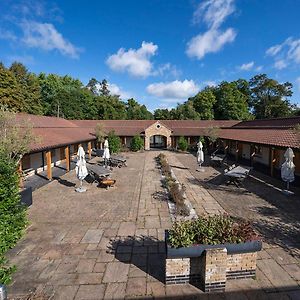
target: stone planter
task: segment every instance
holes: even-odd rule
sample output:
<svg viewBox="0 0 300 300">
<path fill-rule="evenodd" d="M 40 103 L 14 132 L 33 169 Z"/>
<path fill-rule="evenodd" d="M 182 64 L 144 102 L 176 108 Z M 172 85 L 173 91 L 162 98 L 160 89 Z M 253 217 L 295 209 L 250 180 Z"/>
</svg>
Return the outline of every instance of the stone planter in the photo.
<svg viewBox="0 0 300 300">
<path fill-rule="evenodd" d="M 262 249 L 262 241 L 253 241 L 237 244 L 211 245 L 196 245 L 184 248 L 172 248 L 168 243 L 168 232 L 166 231 L 165 239 L 166 251 L 166 284 L 189 283 L 194 283 L 199 284 L 202 289 L 206 292 L 219 291 L 225 291 L 226 280 L 232 279 L 247 278 L 255 277 L 256 267 L 257 252 Z"/>
</svg>

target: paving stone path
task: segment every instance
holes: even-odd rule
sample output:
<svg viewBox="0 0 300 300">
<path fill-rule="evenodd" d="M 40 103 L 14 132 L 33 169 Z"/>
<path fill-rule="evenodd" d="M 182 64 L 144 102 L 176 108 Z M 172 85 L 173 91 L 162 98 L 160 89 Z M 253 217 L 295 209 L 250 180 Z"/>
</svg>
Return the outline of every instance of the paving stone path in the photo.
<svg viewBox="0 0 300 300">
<path fill-rule="evenodd" d="M 162 191 L 159 171 L 156 167 L 155 158 L 159 152 L 151 151 L 143 153 L 128 154 L 128 168 L 114 169 L 113 173 L 117 183 L 115 187 L 108 190 L 101 189 L 95 186 L 87 186 L 87 193 L 76 193 L 73 188 L 77 182 L 73 171 L 34 192 L 32 206 L 29 210 L 30 225 L 25 236 L 9 254 L 10 261 L 18 266 L 18 270 L 14 275 L 13 283 L 9 288 L 9 299 L 131 299 L 135 298 L 150 299 L 297 299 L 300 276 L 298 259 L 280 248 L 271 247 L 261 252 L 257 280 L 243 280 L 231 282 L 225 294 L 206 295 L 193 285 L 164 286 L 164 261 L 165 257 L 164 230 L 171 226 L 167 203 L 153 198 L 153 194 Z M 178 179 L 187 186 L 188 196 L 198 213 L 220 213 L 227 209 L 209 189 L 199 183 L 198 175 L 193 173 L 192 169 L 185 169 L 195 159 L 190 155 L 178 155 L 166 152 Z M 289 290 L 283 292 L 284 287 Z M 230 192 L 226 191 L 224 197 Z"/>
</svg>

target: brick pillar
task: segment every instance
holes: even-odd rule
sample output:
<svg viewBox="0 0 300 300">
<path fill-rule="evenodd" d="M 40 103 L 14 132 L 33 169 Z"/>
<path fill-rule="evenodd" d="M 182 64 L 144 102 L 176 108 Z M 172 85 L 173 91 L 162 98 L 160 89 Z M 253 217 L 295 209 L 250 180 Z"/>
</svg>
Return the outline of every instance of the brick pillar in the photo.
<svg viewBox="0 0 300 300">
<path fill-rule="evenodd" d="M 144 142 L 145 146 L 145 150 L 150 150 L 150 136 L 149 138 L 146 134 L 144 138 L 145 140 L 145 144 Z"/>
<path fill-rule="evenodd" d="M 204 292 L 225 291 L 226 279 L 227 257 L 227 252 L 226 248 L 215 248 L 213 249 L 208 249 L 204 251 L 202 258 L 202 268 L 201 273 L 203 288 Z"/>
</svg>

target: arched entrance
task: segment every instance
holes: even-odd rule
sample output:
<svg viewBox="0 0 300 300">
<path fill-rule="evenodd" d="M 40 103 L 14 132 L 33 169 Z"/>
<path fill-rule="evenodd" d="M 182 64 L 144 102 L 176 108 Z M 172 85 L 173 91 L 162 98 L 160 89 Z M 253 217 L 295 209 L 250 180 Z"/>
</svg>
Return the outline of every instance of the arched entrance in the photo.
<svg viewBox="0 0 300 300">
<path fill-rule="evenodd" d="M 166 137 L 162 135 L 154 135 L 150 137 L 150 148 L 167 148 L 167 137 Z"/>
</svg>

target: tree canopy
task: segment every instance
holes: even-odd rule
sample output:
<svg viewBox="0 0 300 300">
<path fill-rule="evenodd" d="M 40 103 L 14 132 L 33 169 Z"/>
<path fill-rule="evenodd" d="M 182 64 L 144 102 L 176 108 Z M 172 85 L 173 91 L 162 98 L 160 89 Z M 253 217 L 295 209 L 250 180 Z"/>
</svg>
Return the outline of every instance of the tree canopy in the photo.
<svg viewBox="0 0 300 300">
<path fill-rule="evenodd" d="M 241 78 L 233 82 L 224 81 L 213 87 L 205 87 L 195 95 L 171 109 L 156 109 L 152 114 L 145 105 L 141 104 L 135 99 L 122 100 L 119 95 L 113 95 L 109 89 L 110 85 L 106 79 L 99 80 L 92 77 L 85 86 L 80 80 L 67 75 L 47 74 L 43 73 L 37 74 L 28 71 L 22 63 L 14 62 L 8 69 L 0 62 L 0 104 L 16 112 L 23 112 L 42 115 L 62 117 L 68 119 L 93 119 L 97 120 L 116 119 L 157 119 L 161 120 L 172 119 L 192 119 L 196 120 L 227 119 L 240 120 L 285 117 L 292 115 L 300 115 L 299 108 L 291 104 L 290 99 L 292 95 L 292 84 L 288 82 L 282 83 L 270 78 L 265 74 L 259 74 L 248 80 Z"/>
</svg>

